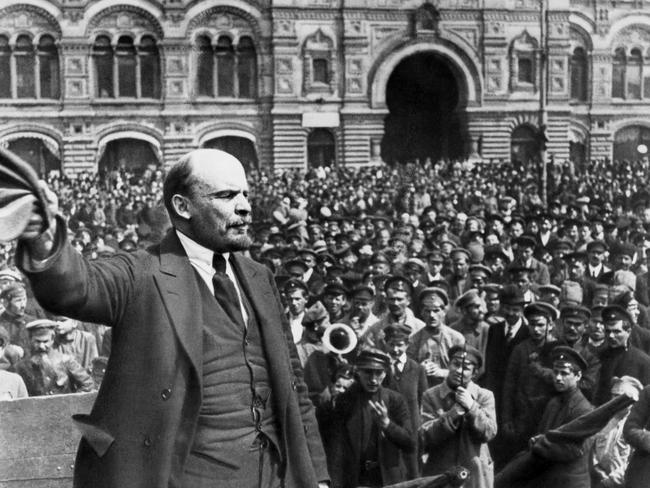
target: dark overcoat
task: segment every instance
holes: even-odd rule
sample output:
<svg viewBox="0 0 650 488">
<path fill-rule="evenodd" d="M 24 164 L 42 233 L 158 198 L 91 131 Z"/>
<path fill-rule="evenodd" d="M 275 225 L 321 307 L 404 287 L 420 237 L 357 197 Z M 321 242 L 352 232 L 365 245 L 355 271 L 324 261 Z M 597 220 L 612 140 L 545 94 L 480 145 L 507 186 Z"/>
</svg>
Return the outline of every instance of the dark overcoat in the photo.
<svg viewBox="0 0 650 488">
<path fill-rule="evenodd" d="M 17 260 L 31 281 L 35 295 L 45 309 L 80 320 L 106 324 L 113 327 L 112 352 L 94 407 L 89 415 L 76 415 L 75 420 L 83 435 L 79 448 L 75 467 L 74 486 L 80 488 L 156 488 L 179 487 L 185 461 L 192 444 L 202 398 L 202 310 L 198 279 L 175 232 L 170 232 L 159 245 L 131 254 L 121 253 L 107 260 L 88 262 L 66 242 L 64 226 L 60 221 L 54 255 L 41 265 L 29 260 L 23 247 L 19 246 Z M 274 401 L 274 411 L 279 423 L 281 455 L 286 462 L 286 487 L 316 487 L 319 480 L 328 479 L 325 459 L 311 403 L 308 398 L 296 352 L 271 274 L 266 267 L 240 255 L 234 255 L 234 268 L 244 292 L 249 299 L 258 321 L 267 358 Z M 227 319 L 224 311 L 213 320 Z"/>
<path fill-rule="evenodd" d="M 327 427 L 323 434 L 326 438 L 327 453 L 333 488 L 356 488 L 358 484 L 362 451 L 363 425 L 363 407 L 362 402 L 367 401 L 359 385 L 355 384 L 332 403 L 319 407 L 321 423 Z M 410 422 L 407 405 L 401 394 L 386 388 L 381 388 L 378 394 L 378 400 L 383 401 L 387 408 L 390 424 L 385 430 L 377 432 L 378 460 L 384 486 L 406 480 L 406 472 L 403 454 L 414 451 L 414 441 L 410 431 Z"/>
</svg>

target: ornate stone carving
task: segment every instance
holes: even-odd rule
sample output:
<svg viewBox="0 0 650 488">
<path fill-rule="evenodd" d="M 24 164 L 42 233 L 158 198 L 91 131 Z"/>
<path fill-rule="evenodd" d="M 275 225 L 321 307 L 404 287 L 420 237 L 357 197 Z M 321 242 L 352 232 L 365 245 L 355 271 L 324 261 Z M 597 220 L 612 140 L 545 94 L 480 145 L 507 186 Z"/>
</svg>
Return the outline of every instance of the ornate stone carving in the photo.
<svg viewBox="0 0 650 488">
<path fill-rule="evenodd" d="M 192 32 L 198 28 L 204 28 L 210 30 L 218 30 L 233 29 L 246 30 L 254 32 L 257 38 L 261 38 L 261 32 L 257 20 L 251 15 L 243 11 L 233 7 L 225 6 L 220 6 L 212 8 L 200 13 L 191 19 L 188 26 L 188 32 Z"/>
<path fill-rule="evenodd" d="M 56 19 L 46 11 L 40 8 L 34 6 L 21 4 L 23 5 L 16 5 L 0 9 L 0 30 L 13 31 L 28 31 L 34 34 L 45 32 L 61 36 L 61 29 Z"/>
<path fill-rule="evenodd" d="M 92 18 L 88 25 L 87 31 L 91 32 L 98 29 L 112 31 L 110 30 L 121 31 L 123 30 L 153 32 L 160 39 L 164 38 L 164 33 L 157 19 L 147 11 L 138 7 L 123 5 L 118 5 L 106 9 L 100 12 Z"/>
<path fill-rule="evenodd" d="M 619 32 L 615 37 L 612 43 L 612 47 L 624 46 L 628 52 L 631 48 L 641 46 L 645 48 L 650 46 L 650 31 L 646 26 L 640 25 L 632 25 Z"/>
<path fill-rule="evenodd" d="M 274 21 L 273 26 L 275 35 L 285 37 L 290 37 L 295 36 L 295 24 L 292 20 L 286 19 L 279 19 Z"/>
</svg>

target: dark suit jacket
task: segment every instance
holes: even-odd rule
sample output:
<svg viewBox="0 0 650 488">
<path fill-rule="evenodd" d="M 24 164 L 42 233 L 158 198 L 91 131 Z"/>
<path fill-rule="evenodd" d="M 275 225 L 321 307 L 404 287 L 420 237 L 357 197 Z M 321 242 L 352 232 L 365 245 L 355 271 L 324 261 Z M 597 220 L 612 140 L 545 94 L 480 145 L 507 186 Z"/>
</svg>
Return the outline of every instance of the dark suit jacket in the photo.
<svg viewBox="0 0 650 488">
<path fill-rule="evenodd" d="M 363 429 L 362 403 L 366 398 L 359 385 L 355 384 L 332 403 L 319 407 L 319 419 L 322 425 L 328 426 L 327 433 L 323 433 L 327 450 L 328 463 L 332 479 L 332 488 L 357 488 L 360 469 Z M 388 407 L 388 414 L 391 421 L 387 429 L 382 432 L 378 431 L 378 458 L 384 486 L 406 480 L 406 475 L 402 453 L 414 451 L 414 442 L 410 430 L 410 422 L 407 405 L 402 395 L 389 389 L 381 388 L 377 396 Z"/>
<path fill-rule="evenodd" d="M 396 376 L 389 372 L 383 384 L 386 387 L 401 394 L 406 401 L 408 407 L 410 419 L 410 429 L 413 436 L 414 442 L 417 442 L 417 433 L 421 423 L 420 418 L 420 409 L 422 396 L 428 387 L 427 378 L 424 368 L 414 360 L 407 358 L 402 373 Z M 415 452 L 405 457 L 408 478 L 412 479 L 419 476 L 418 452 Z"/>
<path fill-rule="evenodd" d="M 113 327 L 112 351 L 103 382 L 90 415 L 77 415 L 75 421 L 83 435 L 77 455 L 74 486 L 81 488 L 178 487 L 197 423 L 202 393 L 202 332 L 195 327 L 202 321 L 199 282 L 175 232 L 170 232 L 159 245 L 131 254 L 121 253 L 107 260 L 88 262 L 66 242 L 64 225 L 60 222 L 56 250 L 43 269 L 34 269 L 21 245 L 16 258 L 30 279 L 39 302 L 50 311 L 81 320 L 107 324 Z M 234 255 L 234 267 L 240 283 L 256 314 L 265 348 L 279 429 L 282 456 L 286 463 L 286 487 L 316 487 L 318 481 L 328 478 L 324 455 L 311 403 L 308 398 L 298 358 L 271 274 L 267 268 L 239 255 Z"/>
<path fill-rule="evenodd" d="M 479 383 L 494 393 L 497 413 L 500 414 L 503 386 L 505 381 L 509 358 L 516 346 L 529 337 L 529 333 L 525 319 L 522 319 L 522 324 L 512 340 L 508 342 L 505 336 L 505 320 L 501 322 L 491 325 L 489 330 L 485 358 L 485 371 L 484 378 Z M 501 422 L 500 417 L 497 421 Z"/>
</svg>

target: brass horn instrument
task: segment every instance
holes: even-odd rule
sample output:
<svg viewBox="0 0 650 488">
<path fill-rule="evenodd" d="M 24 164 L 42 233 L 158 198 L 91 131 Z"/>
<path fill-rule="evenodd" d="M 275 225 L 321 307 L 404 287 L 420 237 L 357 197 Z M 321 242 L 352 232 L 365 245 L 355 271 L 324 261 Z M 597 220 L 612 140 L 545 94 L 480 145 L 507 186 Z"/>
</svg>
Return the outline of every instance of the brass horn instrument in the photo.
<svg viewBox="0 0 650 488">
<path fill-rule="evenodd" d="M 351 327 L 342 323 L 335 323 L 328 326 L 325 331 L 322 338 L 322 342 L 327 350 L 335 354 L 341 355 L 346 354 L 354 350 L 358 342 L 357 335 Z"/>
</svg>

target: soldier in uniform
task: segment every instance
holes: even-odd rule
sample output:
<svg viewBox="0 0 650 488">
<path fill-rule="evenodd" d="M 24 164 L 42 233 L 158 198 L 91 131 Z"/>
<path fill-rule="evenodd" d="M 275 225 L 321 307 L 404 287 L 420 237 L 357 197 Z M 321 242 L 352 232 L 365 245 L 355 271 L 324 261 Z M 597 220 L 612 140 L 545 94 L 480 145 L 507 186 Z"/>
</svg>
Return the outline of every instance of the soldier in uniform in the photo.
<svg viewBox="0 0 650 488">
<path fill-rule="evenodd" d="M 549 431 L 569 422 L 591 411 L 593 407 L 583 395 L 578 385 L 583 372 L 587 367 L 587 363 L 577 351 L 567 346 L 557 346 L 552 352 L 554 387 L 557 394 L 547 404 L 537 430 L 538 434 L 530 439 L 529 444 L 533 455 L 550 462 L 549 466 L 526 484 L 526 488 L 568 487 L 575 488 L 590 488 L 590 477 L 588 465 L 588 441 L 569 443 L 557 443 L 548 439 L 545 434 Z"/>
<path fill-rule="evenodd" d="M 419 430 L 424 451 L 428 456 L 423 469 L 424 475 L 438 475 L 457 465 L 465 466 L 470 472 L 469 480 L 464 484 L 469 488 L 492 488 L 494 474 L 492 462 L 487 444 L 496 434 L 497 428 L 494 398 L 492 392 L 478 386 L 473 379 L 481 368 L 482 355 L 476 348 L 468 345 L 453 347 L 450 352 L 451 360 L 449 374 L 444 382 L 427 390 L 422 401 L 422 411 L 423 423 Z"/>
</svg>

